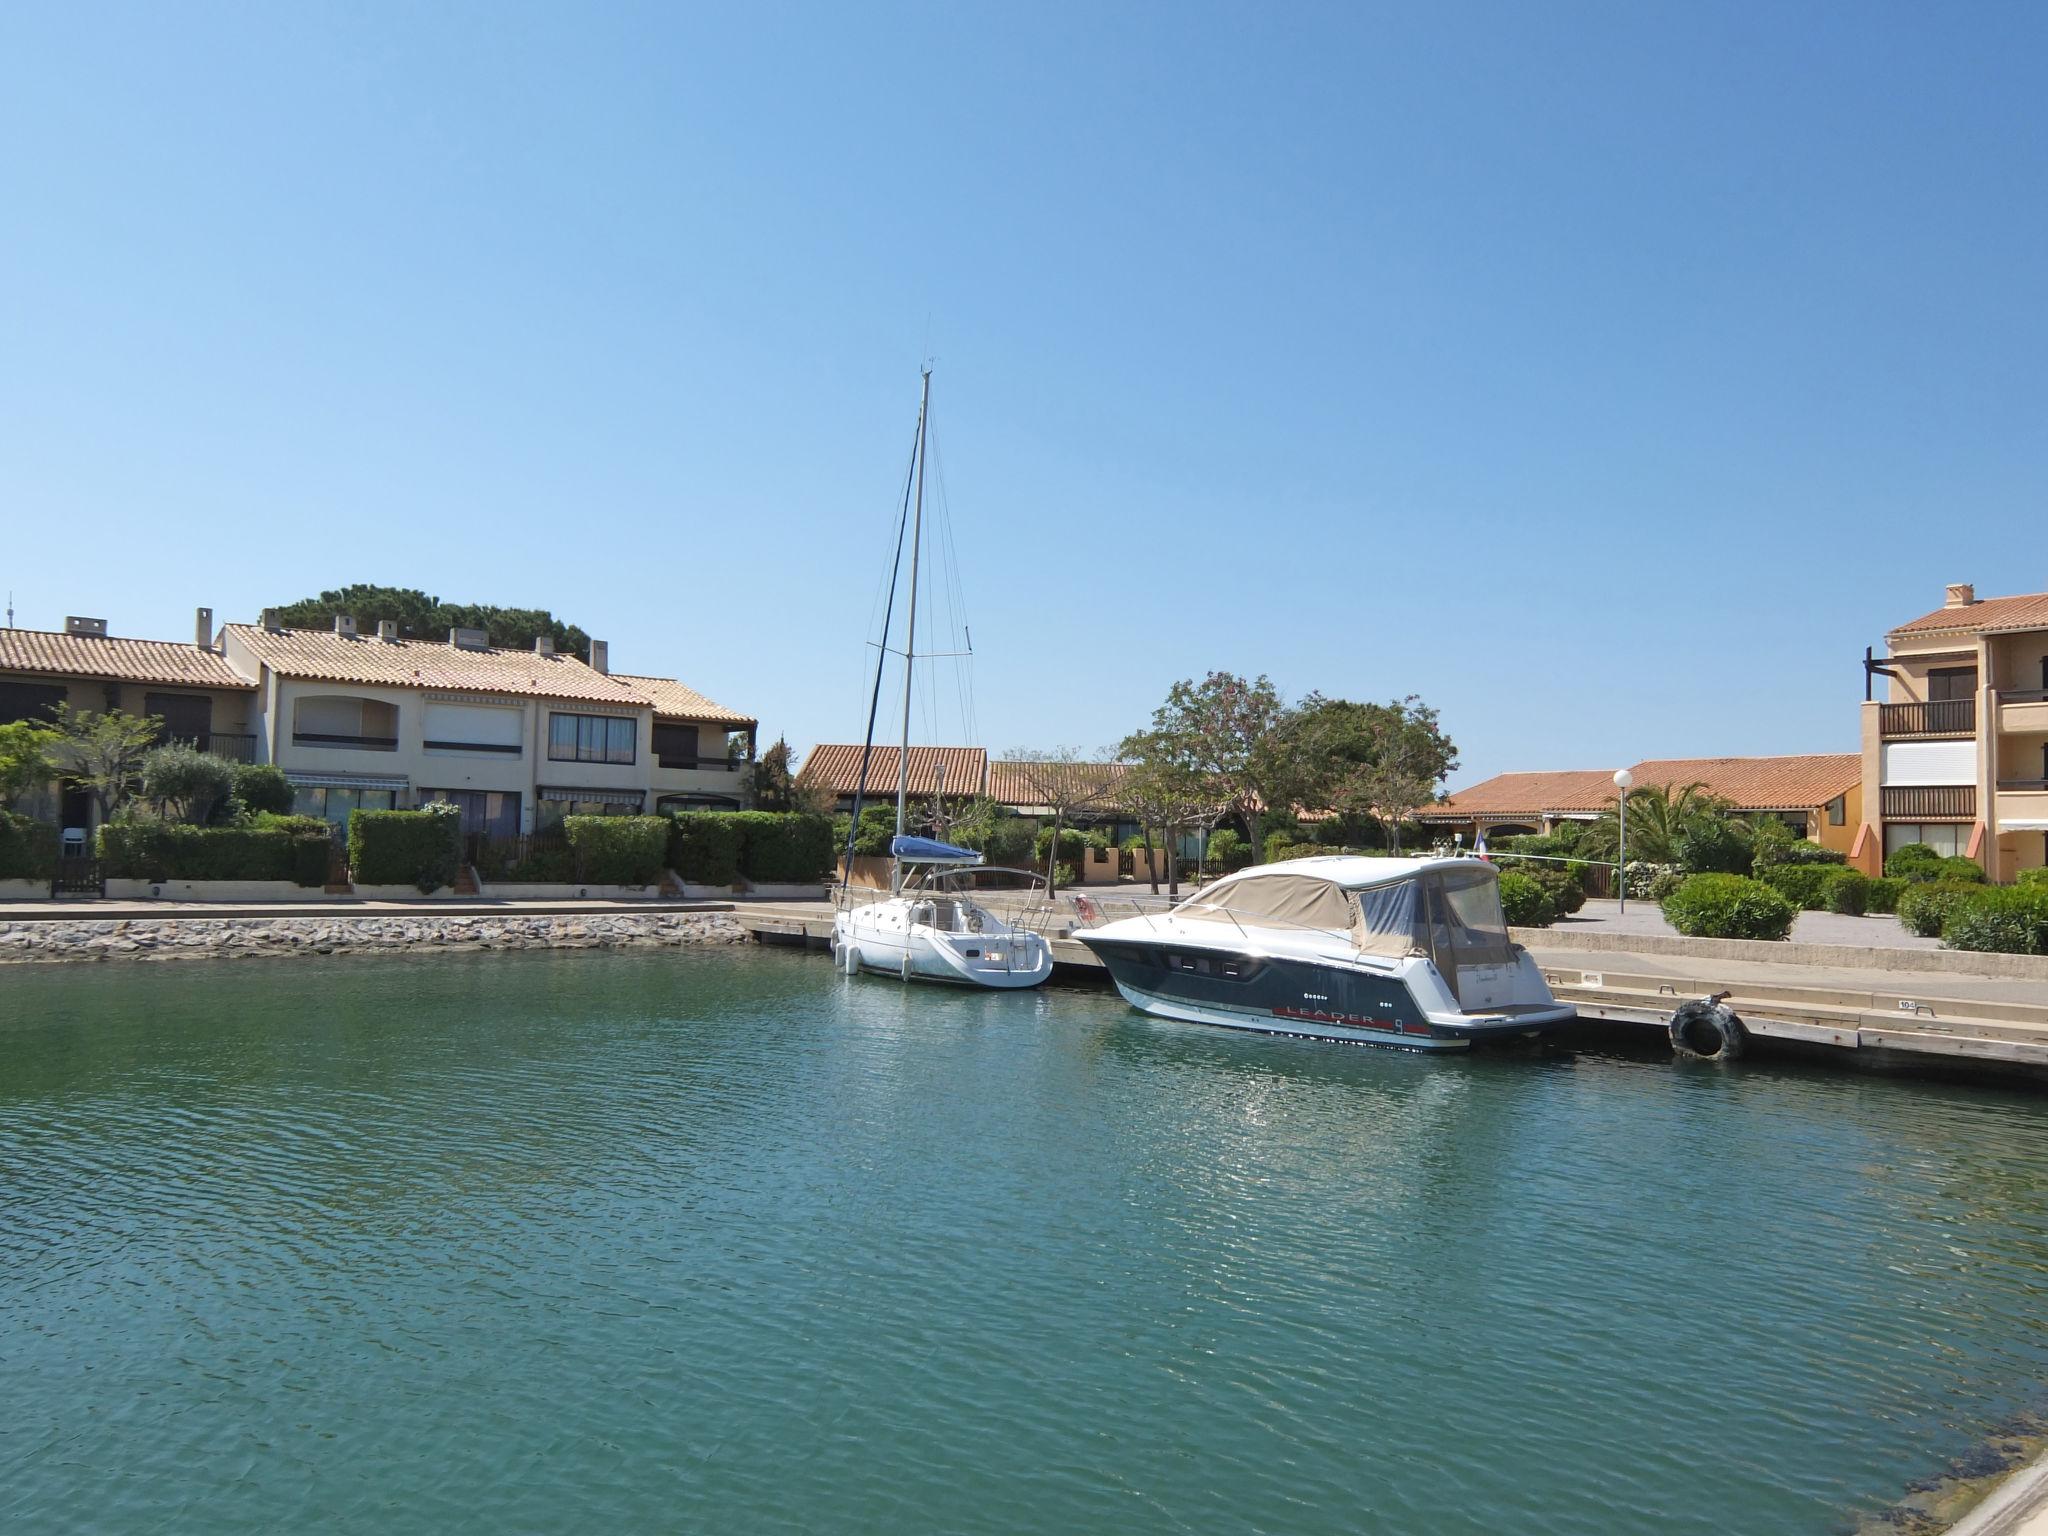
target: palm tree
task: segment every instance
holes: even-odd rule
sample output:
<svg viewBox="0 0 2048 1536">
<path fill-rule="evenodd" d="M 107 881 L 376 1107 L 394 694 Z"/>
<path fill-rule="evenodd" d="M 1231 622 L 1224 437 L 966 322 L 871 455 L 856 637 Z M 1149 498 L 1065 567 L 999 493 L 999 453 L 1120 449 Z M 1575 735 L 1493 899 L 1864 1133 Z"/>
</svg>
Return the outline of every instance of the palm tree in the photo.
<svg viewBox="0 0 2048 1536">
<path fill-rule="evenodd" d="M 1675 862 L 1677 842 L 1688 826 L 1704 818 L 1726 814 L 1731 802 L 1708 792 L 1704 783 L 1695 782 L 1683 785 L 1640 785 L 1627 792 L 1628 826 L 1628 849 L 1631 859 L 1657 863 Z M 1612 860 L 1620 844 L 1619 797 L 1610 809 L 1587 828 L 1577 850 L 1587 858 Z"/>
</svg>

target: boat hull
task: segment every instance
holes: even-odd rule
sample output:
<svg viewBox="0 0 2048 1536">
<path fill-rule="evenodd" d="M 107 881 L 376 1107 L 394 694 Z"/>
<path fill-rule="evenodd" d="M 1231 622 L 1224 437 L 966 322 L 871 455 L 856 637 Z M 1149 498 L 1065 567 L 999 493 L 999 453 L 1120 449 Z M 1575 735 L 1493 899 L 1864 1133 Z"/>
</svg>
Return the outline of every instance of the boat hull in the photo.
<svg viewBox="0 0 2048 1536">
<path fill-rule="evenodd" d="M 916 924 L 888 926 L 854 921 L 844 913 L 835 922 L 832 952 L 842 969 L 888 976 L 893 978 L 1007 990 L 1035 987 L 1051 977 L 1052 959 L 1049 945 L 1035 933 L 995 930 L 974 934 L 947 933 Z"/>
<path fill-rule="evenodd" d="M 1574 1011 L 1551 1000 L 1472 1015 L 1428 1005 L 1401 970 L 1375 971 L 1305 958 L 1207 949 L 1163 939 L 1116 938 L 1084 933 L 1076 936 L 1105 963 L 1119 991 L 1131 1005 L 1156 1016 L 1258 1032 L 1423 1051 L 1466 1050 L 1476 1044 L 1532 1038 L 1571 1020 Z M 1444 991 L 1431 968 L 1427 977 L 1436 992 Z"/>
</svg>

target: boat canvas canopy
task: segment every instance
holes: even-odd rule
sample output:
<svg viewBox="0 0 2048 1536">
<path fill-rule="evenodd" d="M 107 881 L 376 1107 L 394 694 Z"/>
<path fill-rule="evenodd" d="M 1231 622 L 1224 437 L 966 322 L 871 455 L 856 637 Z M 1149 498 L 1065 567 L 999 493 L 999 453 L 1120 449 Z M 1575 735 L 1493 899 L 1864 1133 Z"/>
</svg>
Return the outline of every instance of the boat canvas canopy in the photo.
<svg viewBox="0 0 2048 1536">
<path fill-rule="evenodd" d="M 977 851 L 943 843 L 936 840 L 899 834 L 892 839 L 890 849 L 892 856 L 905 863 L 948 864 L 981 864 L 984 855 Z"/>
<path fill-rule="evenodd" d="M 1353 929 L 1353 909 L 1346 890 L 1328 880 L 1306 874 L 1278 873 L 1242 876 L 1214 888 L 1213 898 L 1206 900 L 1200 894 L 1177 910 L 1177 915 L 1197 919 L 1263 923 L 1322 930 L 1341 935 Z"/>
</svg>

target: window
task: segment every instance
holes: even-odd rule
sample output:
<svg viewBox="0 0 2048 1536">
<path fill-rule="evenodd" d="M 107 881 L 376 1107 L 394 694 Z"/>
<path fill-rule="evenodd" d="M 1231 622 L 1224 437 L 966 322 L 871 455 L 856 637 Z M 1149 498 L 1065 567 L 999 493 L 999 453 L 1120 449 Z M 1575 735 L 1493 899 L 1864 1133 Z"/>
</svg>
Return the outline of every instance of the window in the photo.
<svg viewBox="0 0 2048 1536">
<path fill-rule="evenodd" d="M 171 741 L 204 744 L 210 735 L 212 698 L 201 695 L 176 694 L 145 692 L 143 708 L 145 714 L 162 718 L 164 738 Z"/>
<path fill-rule="evenodd" d="M 298 785 L 295 789 L 294 814 L 319 817 L 337 825 L 346 826 L 350 812 L 356 809 L 373 810 L 395 810 L 395 791 L 387 789 L 366 789 L 347 787 Z"/>
<path fill-rule="evenodd" d="M 524 720 L 524 711 L 508 708 L 427 703 L 422 719 L 423 747 L 429 752 L 473 754 L 521 755 Z"/>
<path fill-rule="evenodd" d="M 544 798 L 537 802 L 535 814 L 536 830 L 546 830 L 559 825 L 569 816 L 618 816 L 639 814 L 639 808 L 636 804 L 612 800 L 567 800 Z"/>
<path fill-rule="evenodd" d="M 1930 847 L 1940 856 L 1951 857 L 1963 854 L 1970 830 L 1969 823 L 1930 823 L 1916 824 L 1895 822 L 1885 824 L 1884 846 L 1887 857 L 1902 847 L 1917 843 Z"/>
<path fill-rule="evenodd" d="M 356 697 L 315 695 L 298 698 L 294 707 L 293 740 L 294 744 L 376 751 L 396 751 L 398 743 L 398 706 L 377 700 Z"/>
<path fill-rule="evenodd" d="M 461 810 L 461 831 L 465 834 L 483 834 L 493 837 L 516 837 L 520 832 L 520 793 L 422 788 L 419 792 L 420 805 L 441 801 L 455 805 Z"/>
<path fill-rule="evenodd" d="M 1933 701 L 1973 698 L 1977 690 L 1977 670 L 1973 667 L 1963 668 L 1939 668 L 1930 670 L 1928 677 L 1928 700 Z"/>
<path fill-rule="evenodd" d="M 635 763 L 637 721 L 631 718 L 550 713 L 548 755 L 550 760 L 626 764 Z"/>
<path fill-rule="evenodd" d="M 67 691 L 63 686 L 4 681 L 0 681 L 0 725 L 27 720 L 46 724 L 54 719 L 56 706 L 66 701 Z"/>
<path fill-rule="evenodd" d="M 1826 805 L 1828 825 L 1839 827 L 1845 825 L 1846 815 L 1846 796 L 1838 796 Z"/>
<path fill-rule="evenodd" d="M 699 734 L 697 726 L 656 723 L 652 729 L 652 748 L 659 766 L 672 769 L 695 769 L 699 764 Z"/>
</svg>

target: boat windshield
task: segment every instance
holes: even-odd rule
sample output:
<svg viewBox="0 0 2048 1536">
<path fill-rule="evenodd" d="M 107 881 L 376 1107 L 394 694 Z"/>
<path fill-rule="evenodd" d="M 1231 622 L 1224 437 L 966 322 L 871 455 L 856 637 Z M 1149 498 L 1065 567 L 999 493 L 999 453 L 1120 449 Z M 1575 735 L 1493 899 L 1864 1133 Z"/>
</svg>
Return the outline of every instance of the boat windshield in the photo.
<svg viewBox="0 0 2048 1536">
<path fill-rule="evenodd" d="M 1468 867 L 1444 869 L 1434 874 L 1431 902 L 1431 943 L 1440 970 L 1450 977 L 1454 967 L 1503 963 L 1509 956 L 1509 944 L 1498 887 L 1498 877 L 1491 865 L 1475 864 Z"/>
</svg>

